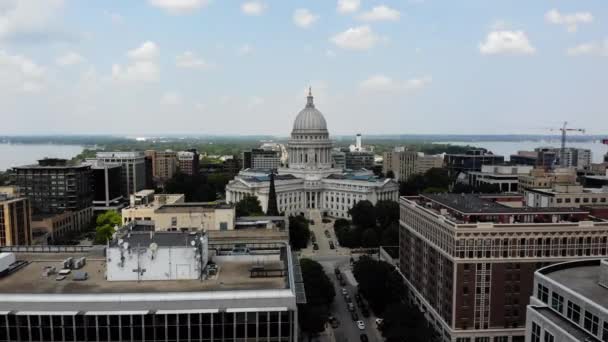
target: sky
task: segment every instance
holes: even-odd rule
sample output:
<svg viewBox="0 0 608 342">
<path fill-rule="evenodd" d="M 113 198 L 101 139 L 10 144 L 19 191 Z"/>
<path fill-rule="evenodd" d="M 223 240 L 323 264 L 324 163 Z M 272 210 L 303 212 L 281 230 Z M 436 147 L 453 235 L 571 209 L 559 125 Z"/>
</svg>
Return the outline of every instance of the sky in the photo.
<svg viewBox="0 0 608 342">
<path fill-rule="evenodd" d="M 199 0 L 0 0 L 0 134 L 121 134 L 140 135 L 177 134 L 250 135 L 289 135 L 294 118 L 306 103 L 305 93 L 310 85 L 318 108 L 325 116 L 331 134 L 549 134 L 564 121 L 595 135 L 608 132 L 608 3 L 604 0 L 520 0 L 411 0 L 391 1 L 361 0 L 265 0 L 259 1 Z"/>
</svg>

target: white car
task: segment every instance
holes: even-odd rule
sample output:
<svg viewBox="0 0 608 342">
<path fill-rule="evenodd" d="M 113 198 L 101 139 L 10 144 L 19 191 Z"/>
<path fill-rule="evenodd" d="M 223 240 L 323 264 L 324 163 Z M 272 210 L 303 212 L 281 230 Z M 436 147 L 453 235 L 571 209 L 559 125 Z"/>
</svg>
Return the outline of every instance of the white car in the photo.
<svg viewBox="0 0 608 342">
<path fill-rule="evenodd" d="M 382 325 L 383 323 L 383 319 L 381 318 L 376 318 L 375 321 L 377 327 L 378 325 L 378 327 Z"/>
<path fill-rule="evenodd" d="M 344 288 L 342 288 L 341 293 L 342 291 L 342 295 L 344 295 L 344 296 L 348 294 L 348 291 Z"/>
<path fill-rule="evenodd" d="M 361 320 L 360 320 L 356 322 L 357 326 L 359 329 L 360 330 L 364 330 L 365 328 L 365 323 Z"/>
</svg>

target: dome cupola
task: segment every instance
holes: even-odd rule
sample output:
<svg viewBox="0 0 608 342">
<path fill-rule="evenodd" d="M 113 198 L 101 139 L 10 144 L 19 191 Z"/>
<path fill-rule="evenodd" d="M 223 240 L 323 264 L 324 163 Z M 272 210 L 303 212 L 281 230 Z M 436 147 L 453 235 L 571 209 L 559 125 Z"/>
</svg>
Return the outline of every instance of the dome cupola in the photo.
<svg viewBox="0 0 608 342">
<path fill-rule="evenodd" d="M 312 94 L 309 87 L 309 93 L 307 99 L 307 103 L 304 109 L 301 110 L 297 116 L 294 122 L 293 129 L 293 133 L 323 133 L 327 131 L 327 126 L 326 121 L 322 113 L 317 109 L 315 107 Z"/>
</svg>

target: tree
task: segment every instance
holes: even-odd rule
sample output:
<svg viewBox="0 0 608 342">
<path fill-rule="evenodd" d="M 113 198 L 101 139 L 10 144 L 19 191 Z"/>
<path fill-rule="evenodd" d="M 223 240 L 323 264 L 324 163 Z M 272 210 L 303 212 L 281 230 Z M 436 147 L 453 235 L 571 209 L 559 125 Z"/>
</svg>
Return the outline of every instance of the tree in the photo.
<svg viewBox="0 0 608 342">
<path fill-rule="evenodd" d="M 358 283 L 359 291 L 366 297 L 375 313 L 381 314 L 389 303 L 400 302 L 405 299 L 406 289 L 400 275 L 392 265 L 382 261 L 378 261 L 366 256 L 362 256 L 354 265 L 353 273 Z"/>
<path fill-rule="evenodd" d="M 239 201 L 236 205 L 235 211 L 237 217 L 248 216 L 262 216 L 264 215 L 259 199 L 254 195 L 247 195 Z"/>
<path fill-rule="evenodd" d="M 395 178 L 394 172 L 392 170 L 388 170 L 386 173 L 386 178 L 393 179 Z"/>
<path fill-rule="evenodd" d="M 289 216 L 289 232 L 290 244 L 293 249 L 298 250 L 306 247 L 310 238 L 311 232 L 310 234 L 309 223 L 304 216 Z"/>
<path fill-rule="evenodd" d="M 376 221 L 375 209 L 373 205 L 369 200 L 363 200 L 356 203 L 348 212 L 352 219 L 353 224 L 359 227 L 364 228 L 375 227 Z"/>
<path fill-rule="evenodd" d="M 324 327 L 327 320 L 329 307 L 333 301 L 335 296 L 335 290 L 331 281 L 319 263 L 310 259 L 305 258 L 300 260 L 300 264 L 306 295 L 307 303 L 299 307 L 300 326 L 302 330 L 310 334 L 316 334 L 324 330 Z"/>
<path fill-rule="evenodd" d="M 378 243 L 379 241 L 378 236 L 376 232 L 373 228 L 367 228 L 362 232 L 361 239 L 361 246 L 364 247 L 369 248 L 373 248 L 378 247 Z"/>
<path fill-rule="evenodd" d="M 382 234 L 380 240 L 380 244 L 383 246 L 399 246 L 399 225 L 397 222 L 396 224 L 392 224 L 382 231 Z"/>
<path fill-rule="evenodd" d="M 112 236 L 115 231 L 115 226 L 119 226 L 121 223 L 121 216 L 116 211 L 110 210 L 99 215 L 96 220 L 96 228 L 95 243 L 99 244 L 103 244 L 112 238 Z"/>
<path fill-rule="evenodd" d="M 267 210 L 266 214 L 269 216 L 278 216 L 279 214 L 277 202 L 277 198 L 276 194 L 274 176 L 274 169 L 270 174 L 270 185 L 268 201 L 267 206 Z"/>
<path fill-rule="evenodd" d="M 416 308 L 410 305 L 399 303 L 393 303 L 388 305 L 384 313 L 384 317 L 382 333 L 387 342 L 400 342 L 404 341 L 413 342 L 425 342 L 434 341 L 435 338 L 433 330 L 429 327 L 424 315 Z"/>
<path fill-rule="evenodd" d="M 400 212 L 399 205 L 396 201 L 388 200 L 381 200 L 376 203 L 375 212 L 379 225 L 383 229 L 394 223 L 398 223 L 399 219 Z"/>
</svg>

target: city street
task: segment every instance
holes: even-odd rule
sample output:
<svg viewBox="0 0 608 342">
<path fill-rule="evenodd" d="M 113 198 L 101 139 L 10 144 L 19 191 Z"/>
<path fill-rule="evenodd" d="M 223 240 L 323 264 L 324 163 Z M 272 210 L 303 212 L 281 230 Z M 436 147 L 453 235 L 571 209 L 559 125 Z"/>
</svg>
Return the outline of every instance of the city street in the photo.
<svg viewBox="0 0 608 342">
<path fill-rule="evenodd" d="M 350 249 L 339 247 L 333 229 L 333 221 L 324 224 L 320 219 L 314 220 L 315 224 L 310 226 L 311 231 L 315 234 L 317 242 L 319 246 L 319 250 L 314 250 L 311 243 L 308 248 L 302 250 L 302 257 L 308 257 L 318 262 L 324 267 L 325 271 L 334 285 L 336 296 L 332 305 L 330 314 L 337 318 L 339 322 L 339 327 L 335 329 L 330 327 L 327 334 L 322 335 L 322 337 L 328 338 L 330 342 L 355 342 L 360 341 L 360 336 L 363 332 L 367 335 L 370 342 L 382 342 L 383 339 L 375 324 L 375 316 L 370 311 L 370 317 L 366 318 L 362 315 L 360 308 L 356 305 L 355 296 L 357 292 L 357 284 L 352 273 L 350 262 L 351 255 Z M 336 267 L 340 270 L 343 278 L 346 282 L 345 287 L 349 294 L 353 303 L 355 303 L 357 315 L 365 324 L 365 330 L 359 330 L 356 323 L 352 318 L 340 285 L 334 271 Z M 329 244 L 330 239 L 334 242 L 336 249 L 330 249 Z M 326 229 L 329 233 L 329 238 L 325 234 Z"/>
</svg>

